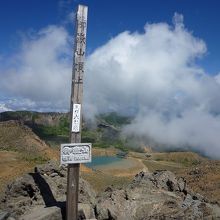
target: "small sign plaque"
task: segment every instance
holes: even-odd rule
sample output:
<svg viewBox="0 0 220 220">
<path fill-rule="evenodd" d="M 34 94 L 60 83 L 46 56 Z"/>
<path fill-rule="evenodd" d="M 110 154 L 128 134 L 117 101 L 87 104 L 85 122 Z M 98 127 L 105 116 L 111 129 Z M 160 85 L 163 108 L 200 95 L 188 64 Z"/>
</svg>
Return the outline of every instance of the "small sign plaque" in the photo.
<svg viewBox="0 0 220 220">
<path fill-rule="evenodd" d="M 80 124 L 81 116 L 80 118 L 81 108 L 81 104 L 73 104 L 73 109 L 72 124 L 72 132 L 79 132 L 80 130 Z"/>
<path fill-rule="evenodd" d="M 67 164 L 80 163 L 84 163 L 91 162 L 91 147 L 92 149 L 91 143 L 72 143 L 68 144 L 61 144 L 61 164 Z"/>
</svg>

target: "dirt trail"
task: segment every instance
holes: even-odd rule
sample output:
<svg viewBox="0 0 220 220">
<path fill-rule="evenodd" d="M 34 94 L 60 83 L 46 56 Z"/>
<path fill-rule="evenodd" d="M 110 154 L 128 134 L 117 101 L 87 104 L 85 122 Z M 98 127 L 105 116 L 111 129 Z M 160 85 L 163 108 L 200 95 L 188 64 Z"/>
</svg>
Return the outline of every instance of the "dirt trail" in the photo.
<svg viewBox="0 0 220 220">
<path fill-rule="evenodd" d="M 149 172 L 149 170 L 147 166 L 143 163 L 142 159 L 136 159 L 142 164 L 143 168 L 142 171 L 147 172 Z"/>
</svg>

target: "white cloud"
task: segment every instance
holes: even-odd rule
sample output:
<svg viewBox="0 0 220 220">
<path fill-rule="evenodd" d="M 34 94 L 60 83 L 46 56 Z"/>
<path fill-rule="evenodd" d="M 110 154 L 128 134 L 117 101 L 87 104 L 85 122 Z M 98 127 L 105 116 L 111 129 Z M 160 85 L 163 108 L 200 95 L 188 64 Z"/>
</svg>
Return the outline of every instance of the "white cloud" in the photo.
<svg viewBox="0 0 220 220">
<path fill-rule="evenodd" d="M 66 22 L 68 22 L 72 24 L 73 23 L 75 23 L 75 19 L 76 13 L 73 11 L 71 12 L 67 15 L 66 21 L 67 20 Z"/>
<path fill-rule="evenodd" d="M 69 100 L 71 76 L 71 61 L 72 53 L 69 41 L 70 38 L 67 32 L 63 27 L 53 26 L 49 26 L 24 39 L 21 50 L 16 56 L 15 62 L 12 57 L 14 66 L 5 71 L 1 70 L 1 76 L 3 80 L 0 81 L 0 89 L 9 96 L 14 97 L 20 101 L 21 99 L 25 100 L 23 103 L 23 108 L 30 107 L 32 106 L 36 109 L 46 109 L 50 106 L 55 110 L 67 109 L 69 104 Z"/>
<path fill-rule="evenodd" d="M 0 103 L 0 112 L 11 111 L 13 110 L 9 108 L 8 108 L 5 103 Z"/>
<path fill-rule="evenodd" d="M 196 65 L 196 59 L 201 58 L 206 52 L 206 46 L 204 41 L 193 36 L 191 32 L 187 31 L 184 27 L 182 15 L 175 14 L 173 21 L 174 26 L 170 26 L 166 23 L 150 24 L 146 24 L 144 33 L 137 33 L 123 32 L 98 49 L 88 58 L 87 63 L 86 87 L 85 96 L 87 106 L 86 111 L 92 113 L 111 111 L 116 111 L 125 114 L 135 113 L 135 119 L 132 124 L 128 126 L 124 129 L 124 133 L 145 137 L 147 139 L 162 145 L 179 147 L 180 148 L 189 146 L 210 156 L 216 156 L 220 157 L 220 145 L 218 136 L 220 132 L 220 93 L 219 76 L 213 77 L 205 74 L 204 70 Z"/>
<path fill-rule="evenodd" d="M 178 99 L 179 105 L 181 101 L 187 99 L 189 104 L 200 99 L 200 92 L 204 93 L 204 89 L 200 85 L 205 81 L 206 83 L 204 71 L 193 64 L 194 60 L 206 52 L 206 47 L 203 41 L 195 38 L 183 28 L 173 28 L 164 23 L 146 25 L 144 34 L 124 32 L 120 34 L 102 47 L 97 49 L 87 60 L 88 69 L 86 79 L 86 88 L 88 88 L 86 95 L 87 103 L 95 103 L 97 111 L 114 110 L 118 110 L 127 111 L 133 109 L 159 109 L 169 107 L 169 102 Z"/>
<path fill-rule="evenodd" d="M 175 14 L 172 27 L 165 23 L 149 24 L 145 26 L 144 33 L 131 33 L 127 31 L 119 34 L 101 47 L 96 49 L 87 59 L 86 65 L 84 97 L 84 112 L 87 117 L 91 117 L 100 112 L 116 111 L 125 114 L 135 114 L 134 122 L 123 130 L 125 134 L 135 134 L 162 145 L 181 147 L 189 146 L 214 157 L 220 157 L 220 146 L 218 138 L 220 131 L 220 75 L 213 76 L 207 75 L 203 69 L 196 64 L 196 60 L 202 57 L 206 52 L 206 45 L 204 41 L 195 37 L 184 27 L 182 15 Z M 69 104 L 72 58 L 72 47 L 69 34 L 63 27 L 51 26 L 41 30 L 25 40 L 20 52 L 16 57 L 16 63 L 6 71 L 1 70 L 0 92 L 15 99 L 12 103 L 7 102 L 7 107 L 14 109 L 20 108 L 45 111 L 46 110 L 69 110 Z"/>
</svg>

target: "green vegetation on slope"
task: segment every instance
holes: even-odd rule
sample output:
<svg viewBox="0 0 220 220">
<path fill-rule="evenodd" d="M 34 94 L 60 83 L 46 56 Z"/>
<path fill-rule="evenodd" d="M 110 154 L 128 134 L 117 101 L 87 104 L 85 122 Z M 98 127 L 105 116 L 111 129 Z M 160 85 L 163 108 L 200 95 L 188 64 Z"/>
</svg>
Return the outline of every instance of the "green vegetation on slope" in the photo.
<svg viewBox="0 0 220 220">
<path fill-rule="evenodd" d="M 69 143 L 69 134 L 70 122 L 68 114 L 56 113 L 41 113 L 25 111 L 19 111 L 15 112 L 5 112 L 0 114 L 0 121 L 16 120 L 21 121 L 26 125 L 30 127 L 36 134 L 48 144 L 53 147 L 58 147 L 62 143 Z M 96 117 L 96 121 L 98 126 L 94 128 L 89 128 L 84 124 L 82 131 L 82 142 L 87 142 L 92 143 L 94 147 L 107 148 L 113 146 L 119 149 L 123 150 L 127 150 L 126 143 L 124 139 L 120 137 L 120 128 L 124 125 L 130 122 L 131 118 L 123 116 L 121 116 L 114 112 L 106 114 L 102 114 Z"/>
<path fill-rule="evenodd" d="M 34 124 L 32 128 L 35 133 L 40 137 L 43 139 L 46 139 L 52 137 L 61 136 L 65 136 L 67 137 L 69 133 L 69 124 L 68 117 L 67 117 L 64 116 L 59 119 L 59 123 L 54 125 L 35 124 Z"/>
<path fill-rule="evenodd" d="M 29 121 L 29 122 L 33 121 L 38 118 L 40 113 L 31 111 L 6 111 L 8 112 L 4 112 L 0 113 L 0 121 L 16 120 L 23 121 Z"/>
<path fill-rule="evenodd" d="M 120 127 L 126 124 L 129 124 L 131 122 L 132 118 L 130 117 L 123 116 L 119 115 L 115 112 L 111 112 L 111 113 L 102 114 L 98 116 L 97 115 L 97 120 L 99 120 L 103 121 L 108 124 L 111 125 L 115 126 L 116 127 Z"/>
<path fill-rule="evenodd" d="M 154 160 L 159 161 L 168 161 L 181 164 L 187 166 L 197 165 L 201 163 L 204 159 L 205 158 L 203 158 L 197 154 L 192 152 L 165 152 L 163 153 L 155 153 L 153 157 Z"/>
<path fill-rule="evenodd" d="M 110 127 L 108 128 L 97 128 L 92 130 L 84 128 L 82 132 L 82 142 L 87 143 L 92 143 L 94 147 L 103 148 L 107 148 L 112 146 L 123 151 L 127 151 L 128 150 L 126 146 L 125 142 L 120 136 L 120 132 Z"/>
</svg>

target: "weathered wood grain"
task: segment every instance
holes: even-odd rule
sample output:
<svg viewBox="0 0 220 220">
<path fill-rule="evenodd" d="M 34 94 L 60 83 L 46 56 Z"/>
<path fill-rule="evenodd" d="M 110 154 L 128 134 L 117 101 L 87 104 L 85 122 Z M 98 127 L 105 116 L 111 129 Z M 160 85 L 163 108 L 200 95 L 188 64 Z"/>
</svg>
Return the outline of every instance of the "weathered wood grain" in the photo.
<svg viewBox="0 0 220 220">
<path fill-rule="evenodd" d="M 72 132 L 72 118 L 71 116 L 70 134 L 70 143 L 81 143 L 81 139 L 82 117 L 82 106 L 83 88 L 84 62 L 85 60 L 86 40 L 87 20 L 88 8 L 87 6 L 79 5 L 77 11 L 75 25 L 76 23 L 75 29 L 75 33 L 74 54 L 73 61 L 72 80 L 70 110 L 73 117 L 73 104 L 81 104 L 80 124 L 80 128 L 79 132 Z M 67 202 L 66 206 L 67 210 L 67 220 L 77 220 L 78 206 L 78 199 L 79 177 L 79 170 L 80 164 L 68 164 L 67 197 Z"/>
</svg>

